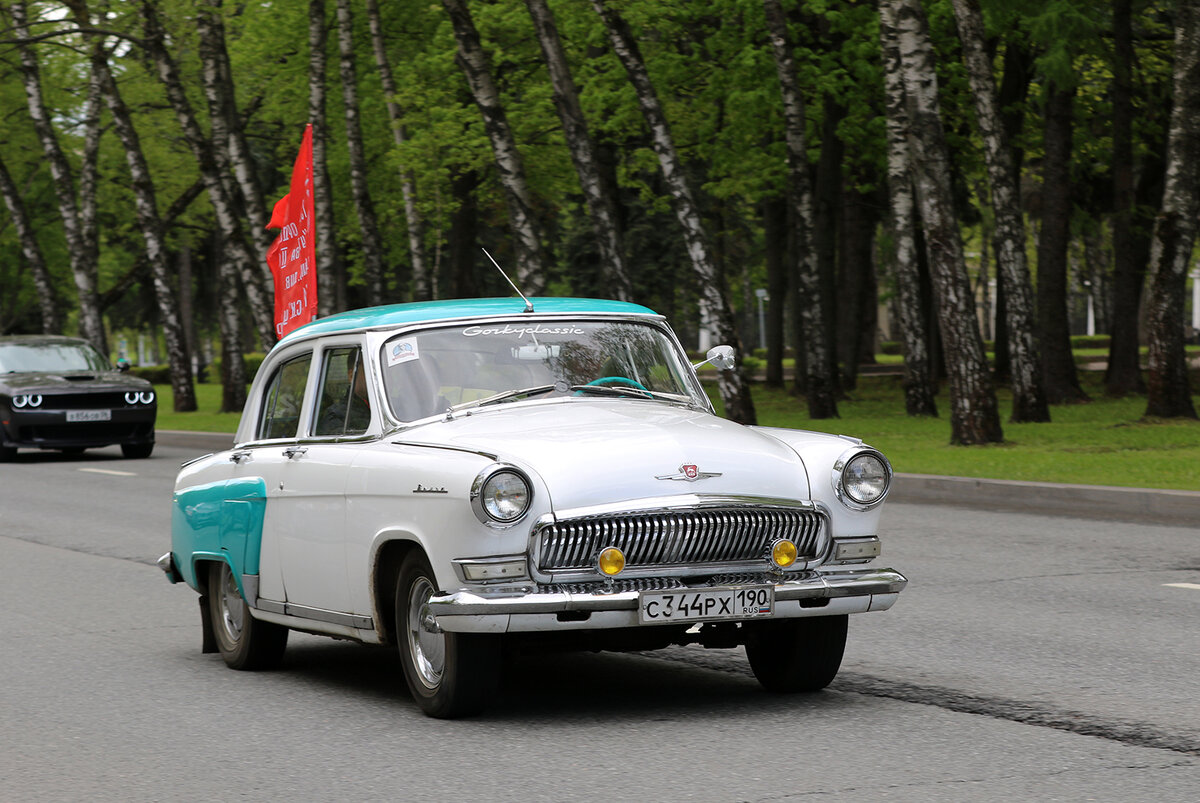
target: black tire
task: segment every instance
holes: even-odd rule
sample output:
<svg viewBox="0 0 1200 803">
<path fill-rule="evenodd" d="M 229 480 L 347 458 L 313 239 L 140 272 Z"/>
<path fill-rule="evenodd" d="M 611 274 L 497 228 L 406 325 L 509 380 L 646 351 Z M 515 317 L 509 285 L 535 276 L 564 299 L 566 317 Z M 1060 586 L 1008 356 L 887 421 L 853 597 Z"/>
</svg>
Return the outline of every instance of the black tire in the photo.
<svg viewBox="0 0 1200 803">
<path fill-rule="evenodd" d="M 763 687 L 773 693 L 815 692 L 827 687 L 837 675 L 844 652 L 847 634 L 848 615 L 808 618 L 788 619 L 747 624 L 746 652 L 753 673 Z"/>
<path fill-rule="evenodd" d="M 121 444 L 121 450 L 124 457 L 130 459 L 142 459 L 151 457 L 154 447 L 154 442 L 149 443 Z"/>
<path fill-rule="evenodd" d="M 11 462 L 15 460 L 18 452 L 17 447 L 8 447 L 0 446 L 0 463 Z"/>
<path fill-rule="evenodd" d="M 428 560 L 418 550 L 406 555 L 400 570 L 395 595 L 396 633 L 405 679 L 414 700 L 425 714 L 433 718 L 450 719 L 477 714 L 485 708 L 497 691 L 501 668 L 502 644 L 499 636 L 435 631 L 436 625 L 424 604 L 438 587 Z"/>
<path fill-rule="evenodd" d="M 288 638 L 288 628 L 275 624 L 254 619 L 247 604 L 240 594 L 229 565 L 223 562 L 210 563 L 208 590 L 208 597 L 213 635 L 223 659 L 230 668 L 241 670 L 256 670 L 277 668 L 282 661 Z"/>
</svg>

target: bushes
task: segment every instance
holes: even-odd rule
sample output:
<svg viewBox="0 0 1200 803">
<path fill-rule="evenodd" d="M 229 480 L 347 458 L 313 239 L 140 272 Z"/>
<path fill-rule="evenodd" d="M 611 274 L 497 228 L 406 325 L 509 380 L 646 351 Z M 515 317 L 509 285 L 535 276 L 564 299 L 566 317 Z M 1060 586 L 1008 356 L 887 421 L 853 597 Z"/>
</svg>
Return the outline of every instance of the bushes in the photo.
<svg viewBox="0 0 1200 803">
<path fill-rule="evenodd" d="M 170 385 L 170 369 L 164 365 L 130 367 L 130 374 L 147 380 L 158 385 Z M 252 353 L 244 355 L 248 380 L 252 380 L 261 366 L 266 355 L 260 353 Z M 219 357 L 207 367 L 204 381 L 213 384 L 221 384 L 221 361 Z"/>
</svg>

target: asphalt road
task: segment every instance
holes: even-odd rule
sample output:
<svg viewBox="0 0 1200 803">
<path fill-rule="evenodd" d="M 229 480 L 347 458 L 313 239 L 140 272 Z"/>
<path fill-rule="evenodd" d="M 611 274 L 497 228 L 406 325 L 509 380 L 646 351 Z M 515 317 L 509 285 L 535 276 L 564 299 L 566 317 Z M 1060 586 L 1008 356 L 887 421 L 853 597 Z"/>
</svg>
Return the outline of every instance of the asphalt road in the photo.
<svg viewBox="0 0 1200 803">
<path fill-rule="evenodd" d="M 0 475 L 0 801 L 62 800 L 612 800 L 783 801 L 819 797 L 823 800 L 1117 800 L 1194 801 L 1200 798 L 1200 537 L 1195 528 L 891 503 L 883 516 L 884 561 L 909 575 L 911 583 L 891 612 L 854 617 L 842 672 L 828 691 L 808 697 L 774 697 L 760 691 L 741 652 L 683 648 L 643 655 L 568 655 L 525 660 L 511 667 L 495 708 L 477 720 L 445 722 L 426 719 L 409 698 L 392 651 L 294 634 L 283 671 L 256 674 L 229 671 L 217 655 L 201 655 L 196 595 L 166 582 L 152 562 L 168 548 L 169 493 L 177 466 L 198 449 L 161 442 L 152 459 L 125 462 L 113 448 L 73 457 L 23 452 Z"/>
</svg>

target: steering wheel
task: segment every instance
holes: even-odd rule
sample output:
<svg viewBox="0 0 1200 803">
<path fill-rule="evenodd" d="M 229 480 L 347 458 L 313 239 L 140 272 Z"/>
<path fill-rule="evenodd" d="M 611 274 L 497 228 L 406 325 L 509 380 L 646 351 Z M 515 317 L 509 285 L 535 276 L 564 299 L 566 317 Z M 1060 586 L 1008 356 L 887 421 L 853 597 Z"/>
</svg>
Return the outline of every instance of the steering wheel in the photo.
<svg viewBox="0 0 1200 803">
<path fill-rule="evenodd" d="M 605 386 L 628 387 L 635 388 L 649 393 L 649 389 L 637 381 L 627 377 L 621 376 L 607 376 L 598 378 L 587 383 L 588 386 Z"/>
</svg>

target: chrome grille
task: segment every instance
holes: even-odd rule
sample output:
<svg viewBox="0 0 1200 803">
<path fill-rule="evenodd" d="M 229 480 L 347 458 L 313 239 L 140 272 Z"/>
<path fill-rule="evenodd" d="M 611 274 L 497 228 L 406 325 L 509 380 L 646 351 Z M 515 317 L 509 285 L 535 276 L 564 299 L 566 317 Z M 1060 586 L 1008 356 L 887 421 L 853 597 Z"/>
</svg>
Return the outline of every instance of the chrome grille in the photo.
<svg viewBox="0 0 1200 803">
<path fill-rule="evenodd" d="M 614 514 L 553 521 L 542 525 L 535 535 L 538 553 L 537 567 L 543 572 L 590 570 L 600 549 L 615 545 L 625 554 L 627 569 L 705 564 L 730 564 L 764 559 L 772 542 L 782 538 L 797 544 L 799 562 L 816 558 L 824 542 L 821 536 L 825 518 L 818 511 L 801 508 L 729 506 L 721 507 Z"/>
</svg>

